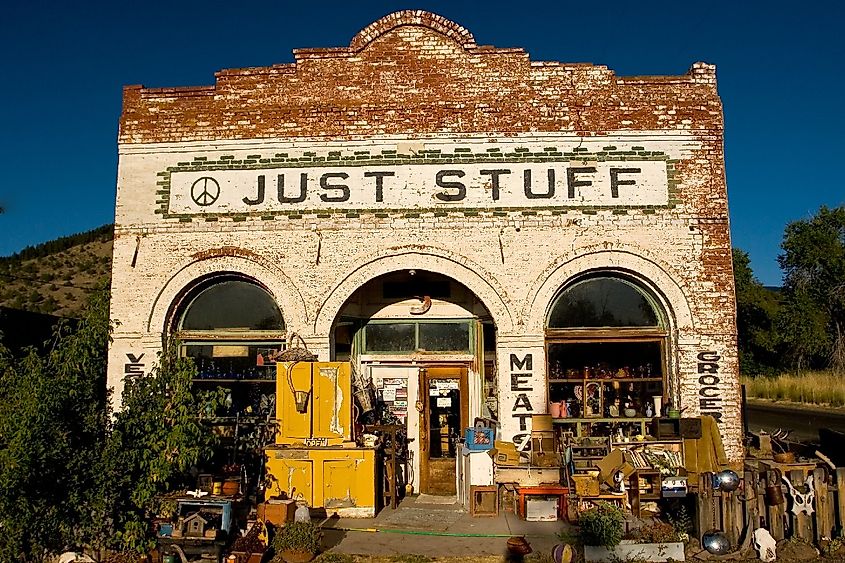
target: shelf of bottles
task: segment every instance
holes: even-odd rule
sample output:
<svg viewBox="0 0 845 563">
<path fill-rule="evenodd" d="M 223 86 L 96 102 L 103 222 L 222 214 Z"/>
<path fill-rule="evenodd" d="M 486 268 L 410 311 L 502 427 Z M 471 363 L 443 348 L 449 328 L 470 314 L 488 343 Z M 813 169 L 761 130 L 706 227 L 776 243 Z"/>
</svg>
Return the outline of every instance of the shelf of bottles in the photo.
<svg viewBox="0 0 845 563">
<path fill-rule="evenodd" d="M 241 382 L 270 383 L 275 382 L 276 368 L 274 357 L 278 353 L 278 349 L 260 345 L 213 345 L 207 344 L 197 345 L 184 346 L 185 355 L 192 358 L 197 369 L 196 382 L 220 383 Z"/>
<path fill-rule="evenodd" d="M 219 423 L 244 423 L 269 420 L 275 413 L 275 392 L 276 370 L 275 358 L 281 348 L 281 345 L 244 343 L 189 343 L 183 347 L 183 354 L 193 359 L 197 372 L 192 382 L 200 389 L 209 389 L 222 388 L 226 393 L 222 404 L 215 414 L 215 421 Z"/>
<path fill-rule="evenodd" d="M 549 411 L 557 425 L 573 426 L 577 436 L 592 435 L 617 436 L 621 433 L 625 436 L 645 435 L 648 421 L 659 415 L 664 405 L 664 380 L 662 369 L 660 341 L 641 342 L 581 343 L 553 343 L 548 346 L 548 363 Z"/>
</svg>

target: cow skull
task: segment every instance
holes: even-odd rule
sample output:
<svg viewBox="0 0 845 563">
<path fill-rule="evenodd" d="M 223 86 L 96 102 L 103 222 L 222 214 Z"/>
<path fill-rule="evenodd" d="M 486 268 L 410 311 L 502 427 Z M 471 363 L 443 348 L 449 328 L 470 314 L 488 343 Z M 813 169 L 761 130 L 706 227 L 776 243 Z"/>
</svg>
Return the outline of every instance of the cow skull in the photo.
<svg viewBox="0 0 845 563">
<path fill-rule="evenodd" d="M 806 477 L 804 484 L 807 492 L 803 493 L 797 491 L 789 480 L 784 475 L 780 476 L 789 489 L 789 493 L 793 500 L 791 511 L 796 515 L 803 512 L 810 516 L 814 511 L 813 504 L 815 493 L 812 473 Z"/>
<path fill-rule="evenodd" d="M 776 542 L 767 529 L 763 528 L 759 528 L 753 531 L 753 544 L 759 555 L 759 559 L 767 563 L 775 562 L 776 558 Z"/>
</svg>

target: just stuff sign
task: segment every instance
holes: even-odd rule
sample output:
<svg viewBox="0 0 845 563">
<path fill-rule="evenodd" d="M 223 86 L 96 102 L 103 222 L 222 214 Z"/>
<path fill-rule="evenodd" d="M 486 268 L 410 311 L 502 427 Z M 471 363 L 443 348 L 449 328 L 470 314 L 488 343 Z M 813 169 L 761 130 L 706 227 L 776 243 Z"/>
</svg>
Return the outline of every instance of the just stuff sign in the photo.
<svg viewBox="0 0 845 563">
<path fill-rule="evenodd" d="M 453 208 L 466 209 L 599 206 L 614 207 L 660 206 L 668 203 L 668 175 L 665 160 L 513 163 L 504 162 L 453 164 L 411 164 L 392 166 L 343 166 L 274 168 L 241 170 L 197 170 L 172 172 L 170 178 L 169 213 L 181 214 L 210 213 L 214 214 L 314 210 L 434 209 Z"/>
</svg>

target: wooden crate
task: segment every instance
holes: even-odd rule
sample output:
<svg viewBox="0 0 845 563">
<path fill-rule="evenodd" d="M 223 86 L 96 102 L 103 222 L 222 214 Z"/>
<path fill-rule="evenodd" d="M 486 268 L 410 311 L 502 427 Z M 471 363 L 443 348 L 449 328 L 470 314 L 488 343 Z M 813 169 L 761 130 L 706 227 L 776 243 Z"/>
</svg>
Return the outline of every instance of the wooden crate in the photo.
<svg viewBox="0 0 845 563">
<path fill-rule="evenodd" d="M 598 478 L 592 475 L 584 474 L 573 474 L 571 477 L 575 485 L 575 491 L 578 496 L 595 496 L 600 494 L 600 484 Z"/>
<path fill-rule="evenodd" d="M 470 486 L 470 512 L 472 517 L 481 516 L 497 516 L 499 504 L 498 493 L 498 485 L 492 485 L 490 486 Z"/>
</svg>

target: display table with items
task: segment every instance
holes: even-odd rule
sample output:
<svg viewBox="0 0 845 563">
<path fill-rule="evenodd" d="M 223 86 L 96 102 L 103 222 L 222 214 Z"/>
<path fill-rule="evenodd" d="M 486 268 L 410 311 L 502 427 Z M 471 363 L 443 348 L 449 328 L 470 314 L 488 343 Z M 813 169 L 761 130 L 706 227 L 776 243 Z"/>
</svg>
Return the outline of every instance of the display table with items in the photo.
<svg viewBox="0 0 845 563">
<path fill-rule="evenodd" d="M 534 415 L 532 420 L 533 433 L 527 443 L 535 447 L 530 451 L 520 453 L 513 444 L 497 442 L 492 453 L 494 483 L 511 491 L 515 502 L 515 513 L 524 518 L 531 516 L 530 499 L 547 503 L 534 503 L 542 510 L 534 511 L 533 517 L 548 517 L 553 502 L 559 518 L 576 519 L 579 511 L 588 509 L 600 502 L 610 502 L 637 517 L 657 516 L 667 506 L 664 499 L 685 498 L 694 487 L 685 465 L 690 458 L 684 447 L 692 447 L 700 460 L 710 448 L 706 439 L 711 433 L 701 431 L 702 425 L 709 426 L 708 417 L 683 418 L 655 417 L 638 421 L 637 428 L 630 433 L 618 428 L 609 435 L 579 435 L 575 432 L 561 431 L 562 425 L 549 415 Z M 544 439 L 550 420 L 554 428 L 551 447 Z M 537 464 L 541 458 L 546 465 Z"/>
<path fill-rule="evenodd" d="M 657 501 L 666 498 L 686 496 L 687 490 L 682 439 L 656 440 L 643 438 L 643 440 L 619 442 L 608 441 L 609 453 L 599 460 L 595 461 L 593 470 L 581 471 L 572 466 L 570 477 L 575 485 L 575 492 L 580 499 L 593 501 L 604 497 L 609 493 L 613 496 L 625 499 L 623 504 L 635 517 L 658 513 Z"/>
<path fill-rule="evenodd" d="M 174 520 L 160 521 L 157 525 L 158 542 L 164 553 L 183 553 L 187 555 L 209 555 L 221 562 L 223 550 L 230 541 L 230 535 L 232 531 L 233 505 L 232 500 L 217 498 L 200 498 L 187 497 L 163 499 L 165 503 L 175 503 Z"/>
</svg>

